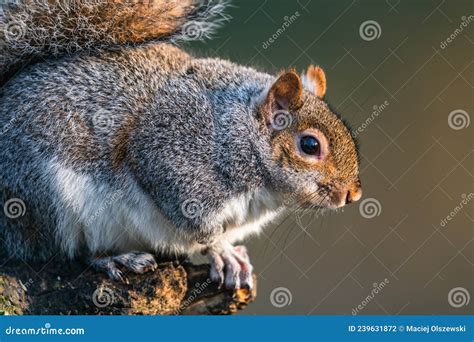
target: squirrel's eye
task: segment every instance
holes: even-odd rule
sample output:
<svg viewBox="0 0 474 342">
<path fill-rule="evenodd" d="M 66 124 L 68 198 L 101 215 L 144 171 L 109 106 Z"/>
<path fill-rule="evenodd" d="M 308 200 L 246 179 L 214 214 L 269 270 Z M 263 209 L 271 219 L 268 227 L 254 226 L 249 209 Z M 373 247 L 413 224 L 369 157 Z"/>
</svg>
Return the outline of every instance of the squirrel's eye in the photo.
<svg viewBox="0 0 474 342">
<path fill-rule="evenodd" d="M 321 152 L 321 147 L 319 142 L 315 137 L 311 136 L 303 136 L 300 141 L 300 146 L 302 151 L 306 154 L 315 156 L 319 156 Z"/>
</svg>

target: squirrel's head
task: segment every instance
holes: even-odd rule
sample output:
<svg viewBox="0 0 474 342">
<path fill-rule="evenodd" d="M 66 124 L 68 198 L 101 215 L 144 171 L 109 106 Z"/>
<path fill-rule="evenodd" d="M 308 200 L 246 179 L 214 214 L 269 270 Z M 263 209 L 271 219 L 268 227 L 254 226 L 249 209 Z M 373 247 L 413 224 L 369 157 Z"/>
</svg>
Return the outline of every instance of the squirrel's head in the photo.
<svg viewBox="0 0 474 342">
<path fill-rule="evenodd" d="M 359 175 L 359 160 L 356 144 L 344 123 L 328 106 L 323 99 L 326 91 L 326 79 L 323 69 L 311 65 L 301 77 L 292 70 L 282 73 L 262 98 L 258 110 L 263 130 L 269 134 L 271 155 L 270 168 L 272 188 L 282 195 L 285 204 L 296 203 L 300 207 L 338 208 L 359 199 L 362 193 Z"/>
</svg>

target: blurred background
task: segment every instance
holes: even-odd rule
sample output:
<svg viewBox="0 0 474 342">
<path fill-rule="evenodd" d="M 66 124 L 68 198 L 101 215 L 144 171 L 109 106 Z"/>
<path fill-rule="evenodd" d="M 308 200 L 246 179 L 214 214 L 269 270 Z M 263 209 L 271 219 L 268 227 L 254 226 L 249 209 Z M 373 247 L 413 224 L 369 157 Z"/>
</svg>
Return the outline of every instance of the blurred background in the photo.
<svg viewBox="0 0 474 342">
<path fill-rule="evenodd" d="M 361 174 L 364 199 L 338 212 L 314 218 L 310 213 L 295 213 L 268 227 L 260 237 L 246 241 L 258 278 L 258 299 L 242 314 L 361 314 L 473 314 L 474 288 L 473 221 L 474 217 L 473 162 L 473 86 L 474 3 L 470 1 L 418 0 L 367 1 L 269 0 L 251 1 L 234 1 L 229 13 L 233 19 L 218 32 L 217 38 L 205 43 L 192 42 L 186 48 L 198 56 L 217 56 L 273 74 L 287 67 L 294 67 L 301 71 L 312 63 L 323 66 L 328 79 L 327 100 L 336 111 L 349 121 L 361 147 Z"/>
</svg>

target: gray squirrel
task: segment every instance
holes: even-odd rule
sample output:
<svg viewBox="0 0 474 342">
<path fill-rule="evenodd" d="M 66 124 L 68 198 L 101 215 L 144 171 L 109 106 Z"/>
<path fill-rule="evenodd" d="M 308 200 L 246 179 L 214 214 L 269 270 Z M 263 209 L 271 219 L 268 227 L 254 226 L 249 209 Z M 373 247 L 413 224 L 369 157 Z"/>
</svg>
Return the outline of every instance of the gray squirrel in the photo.
<svg viewBox="0 0 474 342">
<path fill-rule="evenodd" d="M 0 92 L 0 202 L 4 209 L 0 217 L 1 257 L 27 260 L 46 260 L 58 254 L 67 258 L 83 258 L 98 270 L 106 272 L 112 279 L 126 281 L 126 272 L 142 273 L 156 269 L 155 254 L 207 254 L 211 265 L 211 279 L 230 289 L 252 287 L 252 268 L 245 247 L 233 245 L 245 237 L 258 233 L 266 225 L 290 208 L 335 209 L 361 198 L 357 147 L 347 127 L 325 102 L 326 82 L 324 71 L 319 66 L 311 66 L 300 76 L 291 68 L 275 76 L 217 58 L 195 58 L 175 45 L 194 24 L 206 37 L 225 19 L 223 2 L 190 0 L 181 1 L 55 0 L 21 0 L 16 3 L 2 5 L 0 13 L 0 72 L 3 85 Z"/>
</svg>

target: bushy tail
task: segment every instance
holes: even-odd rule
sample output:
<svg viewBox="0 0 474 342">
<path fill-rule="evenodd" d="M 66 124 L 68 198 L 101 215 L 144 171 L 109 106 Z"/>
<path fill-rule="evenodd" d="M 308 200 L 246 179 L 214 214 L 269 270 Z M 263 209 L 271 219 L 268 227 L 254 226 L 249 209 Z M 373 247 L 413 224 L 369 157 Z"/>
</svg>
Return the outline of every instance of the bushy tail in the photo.
<svg viewBox="0 0 474 342">
<path fill-rule="evenodd" d="M 43 58 L 73 53 L 77 51 L 137 44 L 160 39 L 169 39 L 175 41 L 208 38 L 223 21 L 227 19 L 223 11 L 227 2 L 226 0 L 29 0 L 0 0 L 0 87 L 13 72 L 33 59 Z"/>
</svg>

